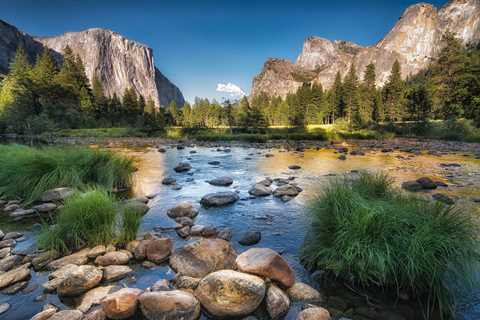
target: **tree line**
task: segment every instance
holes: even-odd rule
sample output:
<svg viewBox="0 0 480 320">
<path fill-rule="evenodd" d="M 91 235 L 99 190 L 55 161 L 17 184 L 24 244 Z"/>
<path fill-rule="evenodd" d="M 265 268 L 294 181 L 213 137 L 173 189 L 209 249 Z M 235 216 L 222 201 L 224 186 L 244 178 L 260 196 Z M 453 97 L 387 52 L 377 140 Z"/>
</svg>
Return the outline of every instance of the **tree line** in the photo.
<svg viewBox="0 0 480 320">
<path fill-rule="evenodd" d="M 106 95 L 97 74 L 89 83 L 81 58 L 73 54 L 69 47 L 65 47 L 63 62 L 59 67 L 47 49 L 38 57 L 35 64 L 31 65 L 23 49 L 19 48 L 10 68 L 10 72 L 2 79 L 0 87 L 0 130 L 7 132 L 34 132 L 64 128 L 129 126 L 151 131 L 159 130 L 166 126 L 179 126 L 193 128 L 233 127 L 256 128 L 271 126 L 289 126 L 302 127 L 314 124 L 326 124 L 343 123 L 352 128 L 362 128 L 385 122 L 412 121 L 423 123 L 433 119 L 447 120 L 465 118 L 480 126 L 480 50 L 478 46 L 465 46 L 450 33 L 444 35 L 442 47 L 437 58 L 424 70 L 415 76 L 402 80 L 400 63 L 395 60 L 387 81 L 382 88 L 377 85 L 375 64 L 369 64 L 362 75 L 358 75 L 355 65 L 351 65 L 344 77 L 338 72 L 331 88 L 325 89 L 318 83 L 303 83 L 296 92 L 288 95 L 283 99 L 279 97 L 270 98 L 265 93 L 248 99 L 244 97 L 238 101 L 219 101 L 198 98 L 192 103 L 179 106 L 173 101 L 167 106 L 158 108 L 152 99 L 140 96 L 131 88 L 126 89 L 122 97 Z"/>
</svg>

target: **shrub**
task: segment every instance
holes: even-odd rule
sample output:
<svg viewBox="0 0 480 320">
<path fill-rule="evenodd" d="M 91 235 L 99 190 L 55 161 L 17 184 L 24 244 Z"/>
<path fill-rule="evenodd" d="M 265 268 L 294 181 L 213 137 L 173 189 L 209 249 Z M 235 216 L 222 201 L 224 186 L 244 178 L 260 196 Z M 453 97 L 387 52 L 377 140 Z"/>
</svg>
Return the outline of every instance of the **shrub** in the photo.
<svg viewBox="0 0 480 320">
<path fill-rule="evenodd" d="M 443 316 L 453 312 L 452 282 L 447 286 L 447 278 L 468 282 L 473 266 L 479 261 L 478 246 L 478 227 L 470 215 L 454 207 L 448 207 L 404 194 L 392 188 L 392 181 L 387 175 L 362 173 L 359 178 L 352 181 L 345 178 L 333 181 L 311 205 L 312 221 L 311 236 L 305 244 L 302 253 L 303 259 L 308 267 L 325 269 L 344 279 L 348 279 L 361 286 L 379 286 L 394 290 L 394 292 L 406 291 L 417 297 L 424 303 L 426 318 L 430 316 L 433 309 L 438 309 Z"/>
<path fill-rule="evenodd" d="M 56 220 L 56 224 L 52 226 L 44 225 L 38 239 L 39 247 L 47 249 L 53 249 L 63 253 L 80 248 L 86 245 L 91 246 L 102 244 L 108 244 L 113 242 L 115 237 L 116 202 L 105 190 L 99 189 L 92 189 L 83 193 L 79 192 L 66 199 L 64 206 L 59 212 Z"/>
<path fill-rule="evenodd" d="M 131 177 L 134 170 L 133 160 L 119 156 L 107 151 L 96 150 L 87 148 L 57 147 L 35 148 L 17 145 L 0 146 L 0 193 L 7 198 L 22 198 L 28 203 L 32 202 L 39 198 L 44 191 L 53 188 L 66 186 L 76 188 L 83 188 L 88 186 L 97 185 L 110 190 L 117 188 L 129 187 L 131 183 Z"/>
</svg>

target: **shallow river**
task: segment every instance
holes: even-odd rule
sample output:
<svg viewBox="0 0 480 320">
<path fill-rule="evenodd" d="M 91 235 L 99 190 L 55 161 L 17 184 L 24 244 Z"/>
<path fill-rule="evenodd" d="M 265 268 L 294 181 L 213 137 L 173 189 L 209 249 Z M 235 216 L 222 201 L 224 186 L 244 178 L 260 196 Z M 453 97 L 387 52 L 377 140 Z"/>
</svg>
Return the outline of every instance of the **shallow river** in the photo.
<svg viewBox="0 0 480 320">
<path fill-rule="evenodd" d="M 434 177 L 447 183 L 450 187 L 437 190 L 458 198 L 458 204 L 480 214 L 479 204 L 472 201 L 480 197 L 480 160 L 468 155 L 415 155 L 399 152 L 383 153 L 379 151 L 370 151 L 364 156 L 348 156 L 346 161 L 341 161 L 333 150 L 306 150 L 302 152 L 289 152 L 279 149 L 260 149 L 240 147 L 232 147 L 227 153 L 223 148 L 187 147 L 182 150 L 167 148 L 167 153 L 160 153 L 155 148 L 139 149 L 114 149 L 119 152 L 133 156 L 139 169 L 135 176 L 134 191 L 136 195 L 157 194 L 149 203 L 151 209 L 143 219 L 140 232 L 147 232 L 165 227 L 173 226 L 173 221 L 166 216 L 166 210 L 182 201 L 198 203 L 202 196 L 211 192 L 226 190 L 236 190 L 241 199 L 233 205 L 224 208 L 202 209 L 194 223 L 219 227 L 230 227 L 233 231 L 232 243 L 238 252 L 247 250 L 237 242 L 244 231 L 251 230 L 261 231 L 263 237 L 257 247 L 269 247 L 281 253 L 288 261 L 295 271 L 297 278 L 318 287 L 318 283 L 313 280 L 299 262 L 298 253 L 308 229 L 309 219 L 305 209 L 309 200 L 316 196 L 333 175 L 340 175 L 356 170 L 385 170 L 393 176 L 397 184 L 424 176 Z M 34 274 L 26 292 L 11 296 L 0 294 L 0 303 L 7 302 L 12 306 L 0 319 L 27 319 L 37 312 L 48 302 L 60 304 L 56 295 L 43 295 L 41 287 L 34 287 L 46 281 L 46 274 Z M 274 178 L 295 176 L 295 181 L 304 191 L 297 197 L 286 203 L 272 196 L 253 199 L 249 197 L 248 190 L 256 182 L 268 177 Z M 146 288 L 160 278 L 174 278 L 174 273 L 166 266 L 159 266 L 153 269 L 147 269 L 137 266 L 134 278 L 123 280 L 130 287 Z M 458 319 L 480 319 L 480 293 L 477 298 L 469 296 Z M 217 187 L 209 185 L 206 180 L 222 176 L 230 176 L 235 181 L 231 187 Z M 27 232 L 27 240 L 17 245 L 17 250 L 25 250 L 34 246 L 34 230 Z M 188 161 L 193 169 L 187 173 L 174 173 L 173 168 L 179 161 Z M 165 176 L 173 176 L 182 188 L 178 190 L 160 183 Z M 174 240 L 175 246 L 181 246 L 186 243 L 173 232 L 163 232 Z M 294 305 L 285 319 L 295 319 L 299 306 Z M 460 168 L 443 168 L 440 163 L 460 163 Z M 301 170 L 291 170 L 287 167 L 294 164 L 301 165 Z M 212 166 L 207 163 L 216 160 L 221 162 L 218 166 Z M 3 228 L 10 229 L 14 227 L 6 224 Z M 274 156 L 266 157 L 267 153 Z"/>
</svg>

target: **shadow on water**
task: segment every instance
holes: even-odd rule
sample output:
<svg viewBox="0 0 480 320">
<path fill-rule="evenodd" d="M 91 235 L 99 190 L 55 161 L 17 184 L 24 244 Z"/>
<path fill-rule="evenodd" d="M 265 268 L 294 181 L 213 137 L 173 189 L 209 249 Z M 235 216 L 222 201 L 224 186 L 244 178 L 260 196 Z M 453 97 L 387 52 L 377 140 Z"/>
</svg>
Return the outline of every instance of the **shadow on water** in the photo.
<svg viewBox="0 0 480 320">
<path fill-rule="evenodd" d="M 287 152 L 279 149 L 265 150 L 243 147 L 231 148 L 230 152 L 213 148 L 196 147 L 179 150 L 170 147 L 165 154 L 152 148 L 142 149 L 112 149 L 117 152 L 134 157 L 139 170 L 135 174 L 133 191 L 135 195 L 157 194 L 150 202 L 151 209 L 143 218 L 140 233 L 171 228 L 175 224 L 166 214 L 166 210 L 182 201 L 189 201 L 198 204 L 202 196 L 211 192 L 229 190 L 237 191 L 241 199 L 232 206 L 208 209 L 201 208 L 195 223 L 230 228 L 233 232 L 232 244 L 239 253 L 249 249 L 237 243 L 244 231 L 253 230 L 262 232 L 262 239 L 255 247 L 268 247 L 280 252 L 293 268 L 298 280 L 306 282 L 322 290 L 328 287 L 326 283 L 317 281 L 299 262 L 299 252 L 310 224 L 307 209 L 309 200 L 316 196 L 332 177 L 356 170 L 386 170 L 395 178 L 398 185 L 402 182 L 423 176 L 430 176 L 448 182 L 450 187 L 437 191 L 460 197 L 459 204 L 480 213 L 478 205 L 469 200 L 473 197 L 480 197 L 480 160 L 456 155 L 435 156 L 423 154 L 414 156 L 399 152 L 388 153 L 368 152 L 366 156 L 349 156 L 346 161 L 337 160 L 338 155 L 331 150 L 306 150 L 302 152 Z M 43 295 L 40 286 L 46 279 L 46 273 L 34 273 L 29 286 L 39 285 L 33 291 L 12 296 L 0 295 L 0 303 L 8 301 L 12 306 L 4 319 L 27 319 L 40 310 L 41 306 L 48 302 L 59 303 L 56 295 Z M 273 196 L 253 199 L 247 194 L 251 186 L 266 177 L 277 178 L 295 177 L 294 181 L 304 190 L 297 198 L 285 203 Z M 174 272 L 166 265 L 148 269 L 135 265 L 135 276 L 120 281 L 132 287 L 146 288 L 161 278 L 173 279 Z M 458 319 L 480 319 L 480 295 L 470 297 Z M 210 185 L 206 181 L 219 176 L 231 176 L 235 182 L 229 187 L 218 187 Z M 337 305 L 344 304 L 342 294 L 348 290 L 336 287 L 325 295 L 333 297 L 330 302 Z M 189 162 L 193 169 L 187 173 L 175 173 L 172 168 L 181 161 Z M 190 240 L 181 240 L 174 231 L 161 231 L 172 238 L 176 247 L 182 246 Z M 180 190 L 160 184 L 165 176 L 175 177 Z M 295 319 L 302 304 L 294 304 L 285 319 Z M 444 162 L 456 162 L 462 164 L 460 168 L 447 170 L 439 165 Z M 34 233 L 27 232 L 27 238 L 34 246 Z M 294 164 L 301 165 L 301 170 L 289 170 L 289 166 Z M 209 165 L 210 161 L 219 161 L 220 165 Z M 268 152 L 274 157 L 265 157 Z"/>
</svg>

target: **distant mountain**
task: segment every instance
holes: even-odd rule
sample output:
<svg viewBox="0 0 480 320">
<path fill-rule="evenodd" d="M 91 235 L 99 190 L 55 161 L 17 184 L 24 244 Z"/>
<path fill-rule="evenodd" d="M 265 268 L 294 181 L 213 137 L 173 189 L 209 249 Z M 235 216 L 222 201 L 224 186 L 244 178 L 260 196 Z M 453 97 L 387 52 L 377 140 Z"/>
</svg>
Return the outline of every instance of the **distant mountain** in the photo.
<svg viewBox="0 0 480 320">
<path fill-rule="evenodd" d="M 180 90 L 173 84 L 155 67 L 152 49 L 144 45 L 126 38 L 110 30 L 96 28 L 78 32 L 70 32 L 59 36 L 47 37 L 32 37 L 20 31 L 12 25 L 0 20 L 0 73 L 6 73 L 10 62 L 15 54 L 16 48 L 20 45 L 25 48 L 32 62 L 45 46 L 51 49 L 59 61 L 64 48 L 68 45 L 74 53 L 79 55 L 83 61 L 87 75 L 90 81 L 96 73 L 103 85 L 106 94 L 112 96 L 114 93 L 121 97 L 126 88 L 132 87 L 139 94 L 147 98 L 151 98 L 159 105 L 166 106 L 173 100 L 180 106 L 184 104 L 184 98 Z"/>
<path fill-rule="evenodd" d="M 279 96 L 284 97 L 289 93 L 294 93 L 305 81 L 320 83 L 328 89 L 333 83 L 336 75 L 339 71 L 344 77 L 353 62 L 361 79 L 367 65 L 371 63 L 376 64 L 377 86 L 382 86 L 387 80 L 394 62 L 398 60 L 401 64 L 403 77 L 415 74 L 427 67 L 429 63 L 437 54 L 441 46 L 440 42 L 444 33 L 448 30 L 452 32 L 465 43 L 477 43 L 480 39 L 480 0 L 452 0 L 440 9 L 425 3 L 416 4 L 407 8 L 396 24 L 384 38 L 375 45 L 366 47 L 345 41 L 332 41 L 318 37 L 310 37 L 306 39 L 302 50 L 295 63 L 282 59 L 268 59 L 265 63 L 261 72 L 253 80 L 251 96 L 255 96 L 264 93 L 270 96 Z"/>
</svg>

